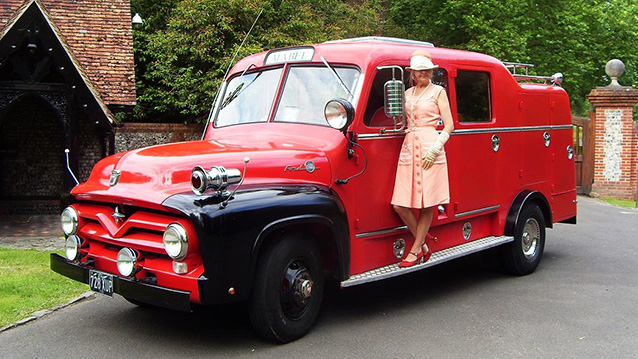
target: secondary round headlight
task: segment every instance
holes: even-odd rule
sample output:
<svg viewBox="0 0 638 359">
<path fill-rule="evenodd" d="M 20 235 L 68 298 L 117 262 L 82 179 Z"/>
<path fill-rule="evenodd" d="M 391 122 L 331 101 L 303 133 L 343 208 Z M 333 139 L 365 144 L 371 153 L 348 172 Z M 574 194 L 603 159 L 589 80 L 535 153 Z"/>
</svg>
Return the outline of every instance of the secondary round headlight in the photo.
<svg viewBox="0 0 638 359">
<path fill-rule="evenodd" d="M 188 240 L 186 231 L 183 226 L 177 223 L 172 223 L 166 227 L 168 228 L 164 231 L 163 240 L 164 247 L 168 255 L 172 258 L 176 260 L 181 260 L 185 258 L 187 254 L 188 250 Z"/>
<path fill-rule="evenodd" d="M 137 263 L 137 253 L 129 248 L 123 248 L 118 252 L 117 259 L 117 267 L 119 272 L 124 276 L 131 276 L 135 274 L 135 267 Z"/>
<path fill-rule="evenodd" d="M 206 170 L 199 166 L 197 166 L 192 169 L 191 176 L 191 183 L 193 192 L 198 195 L 202 195 L 206 191 L 208 187 Z"/>
<path fill-rule="evenodd" d="M 69 206 L 70 207 L 65 208 L 61 215 L 61 226 L 63 231 L 67 236 L 70 235 L 76 234 L 78 227 L 78 218 L 77 211 L 73 207 Z"/>
<path fill-rule="evenodd" d="M 79 259 L 80 252 L 79 249 L 81 245 L 81 240 L 78 236 L 74 235 L 70 235 L 65 242 L 65 250 L 66 258 L 71 261 L 75 261 Z"/>
<path fill-rule="evenodd" d="M 326 120 L 331 127 L 341 131 L 346 131 L 348 127 L 352 121 L 354 117 L 354 108 L 352 104 L 348 101 L 344 99 L 331 99 L 326 105 L 324 109 L 324 115 Z"/>
</svg>

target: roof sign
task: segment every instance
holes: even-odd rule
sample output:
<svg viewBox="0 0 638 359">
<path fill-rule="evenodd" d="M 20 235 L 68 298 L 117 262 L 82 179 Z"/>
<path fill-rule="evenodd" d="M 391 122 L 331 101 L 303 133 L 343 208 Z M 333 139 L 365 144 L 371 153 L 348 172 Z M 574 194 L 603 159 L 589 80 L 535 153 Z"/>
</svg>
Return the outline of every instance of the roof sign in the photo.
<svg viewBox="0 0 638 359">
<path fill-rule="evenodd" d="M 308 61 L 312 60 L 314 53 L 314 48 L 310 47 L 298 47 L 296 48 L 292 48 L 272 51 L 268 53 L 264 61 L 264 65 L 269 65 L 283 63 Z"/>
</svg>

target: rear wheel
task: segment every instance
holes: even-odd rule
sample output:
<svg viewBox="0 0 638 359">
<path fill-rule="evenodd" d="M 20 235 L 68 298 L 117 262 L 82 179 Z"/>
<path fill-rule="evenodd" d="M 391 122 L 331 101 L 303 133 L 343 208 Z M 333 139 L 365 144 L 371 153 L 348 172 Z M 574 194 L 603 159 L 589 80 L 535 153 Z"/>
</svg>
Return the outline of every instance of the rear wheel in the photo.
<svg viewBox="0 0 638 359">
<path fill-rule="evenodd" d="M 250 300 L 250 317 L 254 328 L 258 334 L 269 340 L 285 343 L 299 338 L 306 334 L 313 324 L 319 312 L 322 300 L 324 282 L 321 256 L 318 248 L 312 241 L 297 235 L 292 235 L 266 248 L 259 259 L 253 289 Z"/>
<path fill-rule="evenodd" d="M 541 210 L 536 204 L 529 204 L 522 210 L 515 230 L 514 241 L 509 244 L 504 246 L 502 250 L 502 257 L 505 268 L 510 274 L 517 275 L 526 275 L 534 272 L 540 262 L 544 250 L 545 240 L 545 220 Z"/>
</svg>

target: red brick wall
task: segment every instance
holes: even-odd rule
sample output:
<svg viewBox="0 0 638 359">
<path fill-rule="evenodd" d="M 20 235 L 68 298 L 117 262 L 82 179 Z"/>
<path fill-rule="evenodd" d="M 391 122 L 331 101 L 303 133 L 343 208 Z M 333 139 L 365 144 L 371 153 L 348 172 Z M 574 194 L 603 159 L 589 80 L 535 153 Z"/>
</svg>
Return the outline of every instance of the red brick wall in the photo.
<svg viewBox="0 0 638 359">
<path fill-rule="evenodd" d="M 595 107 L 595 128 L 594 181 L 591 194 L 595 196 L 607 196 L 636 200 L 638 155 L 638 124 L 633 121 L 633 107 L 638 101 L 638 90 L 630 88 L 600 88 L 592 91 L 589 96 L 590 101 Z"/>
</svg>

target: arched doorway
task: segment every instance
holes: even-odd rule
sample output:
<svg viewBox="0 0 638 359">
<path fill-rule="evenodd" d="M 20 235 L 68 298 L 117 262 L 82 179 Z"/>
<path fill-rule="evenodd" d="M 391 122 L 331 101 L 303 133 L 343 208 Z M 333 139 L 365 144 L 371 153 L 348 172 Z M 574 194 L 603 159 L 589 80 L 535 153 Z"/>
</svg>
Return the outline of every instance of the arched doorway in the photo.
<svg viewBox="0 0 638 359">
<path fill-rule="evenodd" d="M 49 213 L 65 190 L 65 147 L 63 123 L 55 108 L 40 96 L 27 94 L 12 102 L 0 115 L 0 201 L 4 202 L 6 207 L 7 202 L 19 202 L 30 201 L 34 204 L 24 208 L 31 213 Z"/>
</svg>

